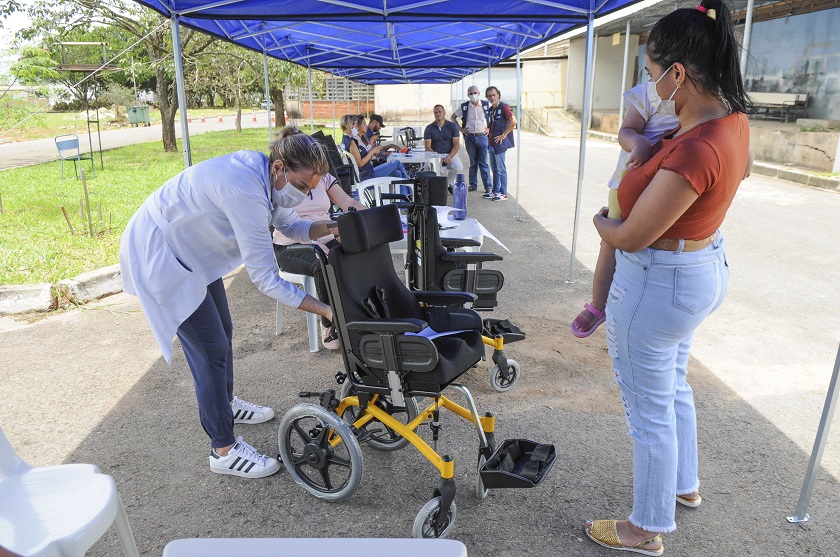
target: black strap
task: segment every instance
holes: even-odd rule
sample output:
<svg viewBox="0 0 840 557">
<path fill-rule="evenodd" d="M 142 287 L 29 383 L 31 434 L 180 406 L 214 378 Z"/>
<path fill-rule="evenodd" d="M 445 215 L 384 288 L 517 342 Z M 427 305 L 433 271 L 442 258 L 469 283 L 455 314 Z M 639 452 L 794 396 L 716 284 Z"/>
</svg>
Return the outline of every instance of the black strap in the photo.
<svg viewBox="0 0 840 557">
<path fill-rule="evenodd" d="M 552 449 L 553 449 L 553 445 L 549 444 L 538 444 L 535 448 L 530 459 L 525 465 L 519 475 L 535 483 L 538 480 L 542 473 L 544 467 Z"/>
</svg>

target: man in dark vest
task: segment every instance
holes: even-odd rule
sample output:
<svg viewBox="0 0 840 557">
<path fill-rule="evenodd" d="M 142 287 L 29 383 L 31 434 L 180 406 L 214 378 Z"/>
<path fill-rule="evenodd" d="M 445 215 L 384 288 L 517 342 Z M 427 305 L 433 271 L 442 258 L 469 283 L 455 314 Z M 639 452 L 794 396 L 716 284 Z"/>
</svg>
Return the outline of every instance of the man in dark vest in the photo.
<svg viewBox="0 0 840 557">
<path fill-rule="evenodd" d="M 464 102 L 451 116 L 451 120 L 460 126 L 460 132 L 464 135 L 466 148 L 470 159 L 469 176 L 469 191 L 477 190 L 478 186 L 477 175 L 480 169 L 485 192 L 491 192 L 492 186 L 487 158 L 489 145 L 488 140 L 488 127 L 490 120 L 490 103 L 479 99 L 479 89 L 473 85 L 468 88 L 469 101 Z"/>
<path fill-rule="evenodd" d="M 511 133 L 518 123 L 509 105 L 500 101 L 500 91 L 494 86 L 489 86 L 485 94 L 491 105 L 489 118 L 490 162 L 493 173 L 493 185 L 492 192 L 487 193 L 482 197 L 496 201 L 506 201 L 508 197 L 507 192 L 507 175 L 505 159 L 506 151 L 515 145 Z"/>
</svg>

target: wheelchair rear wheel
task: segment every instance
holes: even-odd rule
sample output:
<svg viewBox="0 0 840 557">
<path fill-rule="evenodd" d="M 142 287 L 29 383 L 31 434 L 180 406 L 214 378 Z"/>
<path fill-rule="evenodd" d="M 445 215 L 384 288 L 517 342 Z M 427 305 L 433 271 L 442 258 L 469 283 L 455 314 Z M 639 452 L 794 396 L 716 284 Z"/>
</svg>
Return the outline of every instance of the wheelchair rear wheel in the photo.
<svg viewBox="0 0 840 557">
<path fill-rule="evenodd" d="M 512 389 L 520 377 L 520 365 L 514 359 L 508 359 L 507 362 L 508 366 L 507 377 L 502 372 L 498 365 L 495 365 L 490 372 L 490 386 L 498 392 L 506 392 Z"/>
<path fill-rule="evenodd" d="M 279 426 L 278 439 L 280 455 L 288 472 L 299 485 L 316 497 L 330 501 L 340 501 L 352 495 L 359 486 L 363 471 L 362 455 L 357 439 L 346 424 L 335 414 L 318 405 L 310 404 L 299 404 L 285 414 Z"/>
<path fill-rule="evenodd" d="M 407 446 L 410 442 L 377 420 L 373 420 L 361 428 L 363 432 L 369 428 L 373 430 L 379 429 L 379 432 L 374 432 L 363 442 L 375 449 L 385 451 L 393 451 L 401 449 Z M 420 413 L 415 397 L 405 397 L 405 409 L 397 408 L 392 405 L 390 397 L 378 395 L 375 405 L 405 425 L 410 422 Z M 363 411 L 358 407 L 348 407 L 342 415 L 343 420 L 351 425 L 361 416 Z M 349 381 L 345 381 L 340 391 L 339 398 L 341 400 L 349 396 L 355 396 L 355 389 Z"/>
<path fill-rule="evenodd" d="M 434 524 L 440 511 L 440 507 L 441 497 L 439 496 L 430 500 L 422 507 L 414 521 L 412 533 L 414 538 L 446 538 L 454 525 L 457 513 L 455 501 L 452 502 L 442 529 L 436 537 L 435 533 Z"/>
</svg>

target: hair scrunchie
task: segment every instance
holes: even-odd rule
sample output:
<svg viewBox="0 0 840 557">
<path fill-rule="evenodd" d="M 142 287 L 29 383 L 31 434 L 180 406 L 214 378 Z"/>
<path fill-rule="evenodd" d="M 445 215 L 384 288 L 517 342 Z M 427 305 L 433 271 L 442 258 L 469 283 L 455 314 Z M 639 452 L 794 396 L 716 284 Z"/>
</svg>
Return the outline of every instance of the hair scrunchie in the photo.
<svg viewBox="0 0 840 557">
<path fill-rule="evenodd" d="M 695 8 L 699 11 L 705 14 L 710 18 L 713 20 L 716 20 L 716 11 L 713 9 L 709 9 L 701 5 L 699 5 Z"/>
</svg>

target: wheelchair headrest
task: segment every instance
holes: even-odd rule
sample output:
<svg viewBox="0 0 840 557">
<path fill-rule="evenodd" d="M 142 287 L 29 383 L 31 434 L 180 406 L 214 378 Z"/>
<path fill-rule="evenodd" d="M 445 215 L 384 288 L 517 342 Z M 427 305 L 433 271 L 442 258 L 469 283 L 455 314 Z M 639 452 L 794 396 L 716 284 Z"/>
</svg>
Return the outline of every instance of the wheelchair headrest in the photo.
<svg viewBox="0 0 840 557">
<path fill-rule="evenodd" d="M 382 244 L 402 240 L 404 236 L 398 208 L 390 204 L 379 207 L 353 212 L 348 212 L 337 219 L 338 228 L 344 252 L 348 254 L 363 252 Z"/>
</svg>

